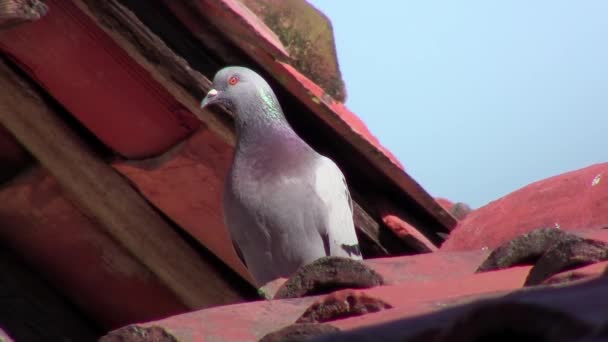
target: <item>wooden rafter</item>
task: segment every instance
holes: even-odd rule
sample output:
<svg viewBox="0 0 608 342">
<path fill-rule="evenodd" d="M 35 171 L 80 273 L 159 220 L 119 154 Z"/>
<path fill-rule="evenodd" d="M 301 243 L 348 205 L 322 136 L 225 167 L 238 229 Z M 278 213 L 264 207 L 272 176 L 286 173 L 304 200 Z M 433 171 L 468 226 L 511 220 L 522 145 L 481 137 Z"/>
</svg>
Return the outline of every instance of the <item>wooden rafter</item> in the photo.
<svg viewBox="0 0 608 342">
<path fill-rule="evenodd" d="M 82 211 L 97 222 L 99 226 L 146 266 L 190 308 L 199 308 L 239 301 L 243 298 L 232 282 L 223 277 L 209 260 L 204 259 L 174 231 L 128 182 L 87 148 L 86 144 L 65 125 L 28 82 L 19 75 L 5 61 L 0 61 L 0 112 L 0 121 L 35 158 L 53 175 Z"/>
</svg>

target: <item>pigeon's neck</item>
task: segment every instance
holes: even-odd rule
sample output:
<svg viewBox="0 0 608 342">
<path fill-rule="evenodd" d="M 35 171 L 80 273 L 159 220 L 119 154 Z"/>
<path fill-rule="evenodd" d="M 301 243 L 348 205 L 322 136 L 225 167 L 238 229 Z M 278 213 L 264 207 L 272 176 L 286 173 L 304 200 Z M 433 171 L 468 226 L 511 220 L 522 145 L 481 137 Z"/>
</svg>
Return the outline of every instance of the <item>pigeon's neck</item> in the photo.
<svg viewBox="0 0 608 342">
<path fill-rule="evenodd" d="M 269 98 L 260 97 L 258 101 L 249 101 L 247 105 L 237 109 L 241 112 L 236 117 L 237 149 L 250 149 L 256 146 L 261 147 L 268 144 L 280 143 L 280 141 L 299 140 L 298 136 L 288 123 L 276 99 L 273 96 Z"/>
<path fill-rule="evenodd" d="M 256 150 L 264 151 L 269 148 L 280 147 L 278 145 L 282 145 L 288 142 L 293 142 L 297 143 L 300 139 L 286 121 L 260 120 L 255 120 L 237 125 L 237 144 L 236 148 L 238 152 L 246 152 L 250 153 Z"/>
<path fill-rule="evenodd" d="M 248 180 L 257 182 L 261 179 L 268 177 L 272 178 L 284 173 L 301 168 L 316 154 L 296 133 L 287 122 L 278 104 L 267 106 L 259 106 L 246 112 L 242 111 L 236 115 L 237 143 L 231 172 L 243 181 Z"/>
</svg>

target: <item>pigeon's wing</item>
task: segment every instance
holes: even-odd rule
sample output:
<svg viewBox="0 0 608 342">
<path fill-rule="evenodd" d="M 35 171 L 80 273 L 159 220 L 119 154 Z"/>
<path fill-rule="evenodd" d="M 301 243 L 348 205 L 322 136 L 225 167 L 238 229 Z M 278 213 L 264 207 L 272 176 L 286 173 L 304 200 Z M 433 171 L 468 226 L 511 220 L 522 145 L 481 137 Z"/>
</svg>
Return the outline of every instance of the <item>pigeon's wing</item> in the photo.
<svg viewBox="0 0 608 342">
<path fill-rule="evenodd" d="M 259 287 L 268 281 L 280 276 L 275 270 L 270 267 L 273 263 L 271 251 L 271 240 L 266 228 L 258 224 L 254 212 L 248 208 L 239 200 L 234 195 L 233 191 L 225 191 L 223 201 L 224 220 L 232 239 L 235 252 L 247 267 Z"/>
<path fill-rule="evenodd" d="M 318 160 L 315 173 L 314 191 L 325 207 L 324 220 L 325 226 L 321 227 L 321 236 L 327 236 L 331 256 L 342 256 L 356 259 L 360 259 L 361 255 L 356 234 L 354 227 L 352 202 L 344 176 L 336 164 L 328 158 L 321 156 Z"/>
<path fill-rule="evenodd" d="M 247 264 L 245 260 L 242 252 L 237 242 L 233 239 L 232 241 L 233 243 L 233 247 L 237 255 L 243 264 L 247 267 Z"/>
<path fill-rule="evenodd" d="M 338 167 L 329 159 L 315 155 L 307 160 L 306 166 L 295 171 L 276 174 L 268 174 L 249 179 L 239 178 L 238 186 L 229 182 L 224 198 L 224 209 L 226 222 L 237 249 L 241 251 L 248 268 L 258 283 L 263 284 L 280 276 L 289 276 L 301 266 L 327 255 L 349 257 L 357 259 L 361 258 L 353 222 L 351 199 L 342 174 Z"/>
</svg>

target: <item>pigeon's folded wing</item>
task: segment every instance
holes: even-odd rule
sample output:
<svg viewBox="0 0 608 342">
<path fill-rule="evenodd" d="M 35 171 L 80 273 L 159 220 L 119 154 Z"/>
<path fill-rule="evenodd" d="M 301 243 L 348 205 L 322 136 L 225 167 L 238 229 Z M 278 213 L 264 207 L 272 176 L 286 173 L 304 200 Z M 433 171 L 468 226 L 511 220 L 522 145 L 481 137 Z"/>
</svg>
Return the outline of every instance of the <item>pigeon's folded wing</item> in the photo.
<svg viewBox="0 0 608 342">
<path fill-rule="evenodd" d="M 354 228 L 352 202 L 344 176 L 336 164 L 331 160 L 325 157 L 320 157 L 318 162 L 315 174 L 315 191 L 317 195 L 323 202 L 326 208 L 326 231 L 329 238 L 330 254 L 334 256 L 342 256 L 354 258 L 360 258 L 361 254 L 359 249 L 357 237 Z"/>
</svg>

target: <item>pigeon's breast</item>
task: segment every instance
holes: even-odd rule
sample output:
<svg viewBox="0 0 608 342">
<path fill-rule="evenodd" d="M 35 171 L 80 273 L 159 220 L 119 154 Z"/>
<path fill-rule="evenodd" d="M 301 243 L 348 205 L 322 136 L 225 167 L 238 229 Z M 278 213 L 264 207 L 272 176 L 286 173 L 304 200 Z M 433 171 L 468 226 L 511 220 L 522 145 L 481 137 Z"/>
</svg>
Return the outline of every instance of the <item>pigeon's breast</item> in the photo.
<svg viewBox="0 0 608 342">
<path fill-rule="evenodd" d="M 230 197 L 253 210 L 257 207 L 264 205 L 259 200 L 267 201 L 272 200 L 279 194 L 290 193 L 296 194 L 307 191 L 306 184 L 314 184 L 316 159 L 321 157 L 302 141 L 292 141 L 283 139 L 280 143 L 271 141 L 264 144 L 257 144 L 250 148 L 237 150 L 226 185 L 225 191 L 230 193 Z"/>
<path fill-rule="evenodd" d="M 315 156 L 308 147 L 282 145 L 249 150 L 247 154 L 236 154 L 226 186 L 224 197 L 225 214 L 230 232 L 241 248 L 256 279 L 269 278 L 291 274 L 300 266 L 325 255 L 324 245 L 318 228 L 321 222 L 318 215 L 322 210 L 322 203 L 314 192 Z"/>
<path fill-rule="evenodd" d="M 232 170 L 238 178 L 252 178 L 258 181 L 265 180 L 269 181 L 274 178 L 283 177 L 304 177 L 308 175 L 312 175 L 315 162 L 320 156 L 304 142 L 296 137 L 292 139 L 281 139 L 264 141 L 241 151 L 237 150 L 233 163 Z"/>
</svg>

